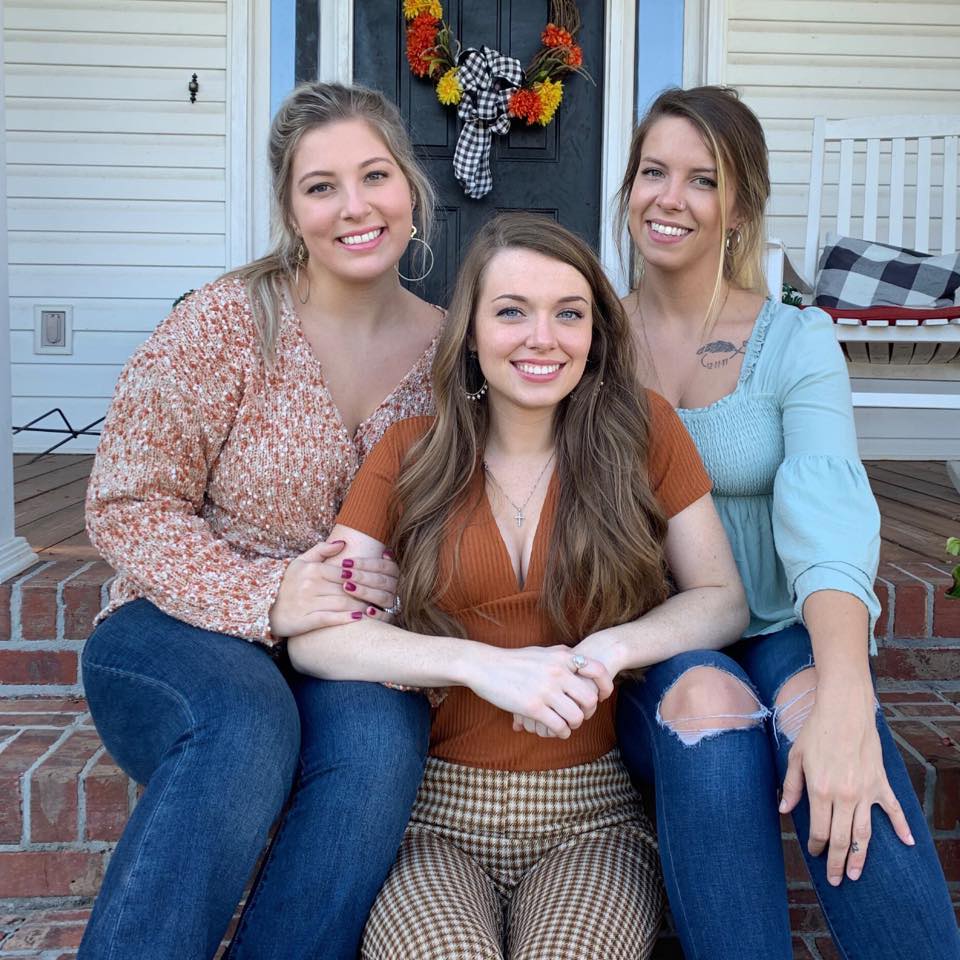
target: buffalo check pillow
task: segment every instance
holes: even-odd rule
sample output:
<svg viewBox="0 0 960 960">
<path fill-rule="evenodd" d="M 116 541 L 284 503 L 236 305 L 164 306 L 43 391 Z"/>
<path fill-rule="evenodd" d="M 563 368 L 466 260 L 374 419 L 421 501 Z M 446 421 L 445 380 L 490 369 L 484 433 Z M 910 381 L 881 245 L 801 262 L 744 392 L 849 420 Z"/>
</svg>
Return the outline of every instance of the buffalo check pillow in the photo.
<svg viewBox="0 0 960 960">
<path fill-rule="evenodd" d="M 875 306 L 902 306 L 916 308 L 938 308 L 960 305 L 960 254 L 932 255 L 869 241 L 829 234 L 820 261 L 813 303 L 821 307 L 844 308 L 861 308 Z"/>
</svg>

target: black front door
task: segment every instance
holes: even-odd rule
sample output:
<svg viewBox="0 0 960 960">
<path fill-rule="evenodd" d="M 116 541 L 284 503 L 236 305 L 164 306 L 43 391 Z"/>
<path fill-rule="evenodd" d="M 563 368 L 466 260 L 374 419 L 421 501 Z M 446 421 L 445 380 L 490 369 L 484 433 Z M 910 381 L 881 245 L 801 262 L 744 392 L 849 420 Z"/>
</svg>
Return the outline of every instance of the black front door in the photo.
<svg viewBox="0 0 960 960">
<path fill-rule="evenodd" d="M 413 76 L 406 61 L 401 0 L 357 0 L 354 6 L 354 79 L 380 89 L 397 103 L 439 194 L 438 227 L 432 244 L 437 259 L 432 274 L 415 289 L 430 301 L 446 304 L 461 254 L 478 227 L 498 210 L 525 209 L 549 215 L 599 248 L 603 77 L 604 3 L 600 0 L 580 0 L 583 25 L 577 39 L 583 48 L 584 64 L 597 85 L 576 74 L 565 77 L 563 101 L 552 123 L 542 128 L 515 119 L 507 136 L 494 137 L 491 157 L 494 188 L 480 200 L 469 199 L 453 175 L 452 161 L 461 126 L 455 108 L 442 106 L 436 98 L 433 82 Z M 540 47 L 540 37 L 549 17 L 549 0 L 443 0 L 444 17 L 464 47 L 489 46 L 526 64 Z M 404 262 L 400 270 L 411 275 Z"/>
</svg>

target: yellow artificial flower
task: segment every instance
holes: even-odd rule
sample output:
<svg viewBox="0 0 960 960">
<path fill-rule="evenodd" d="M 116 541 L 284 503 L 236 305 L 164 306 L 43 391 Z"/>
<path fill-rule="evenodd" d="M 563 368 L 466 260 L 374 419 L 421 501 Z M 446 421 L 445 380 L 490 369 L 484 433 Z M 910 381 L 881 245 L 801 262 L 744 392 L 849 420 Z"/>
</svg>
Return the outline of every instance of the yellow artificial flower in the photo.
<svg viewBox="0 0 960 960">
<path fill-rule="evenodd" d="M 445 72 L 438 82 L 436 88 L 437 97 L 440 103 L 446 106 L 458 104 L 462 97 L 463 91 L 458 78 L 458 72 L 456 68 L 451 68 Z"/>
<path fill-rule="evenodd" d="M 545 126 L 551 122 L 561 102 L 563 95 L 563 87 L 561 81 L 552 81 L 548 79 L 533 85 L 533 89 L 538 93 L 542 104 L 542 110 L 538 120 L 541 125 Z"/>
<path fill-rule="evenodd" d="M 403 12 L 406 19 L 411 20 L 421 13 L 426 12 L 438 19 L 442 19 L 442 8 L 440 0 L 404 0 L 403 5 Z"/>
</svg>

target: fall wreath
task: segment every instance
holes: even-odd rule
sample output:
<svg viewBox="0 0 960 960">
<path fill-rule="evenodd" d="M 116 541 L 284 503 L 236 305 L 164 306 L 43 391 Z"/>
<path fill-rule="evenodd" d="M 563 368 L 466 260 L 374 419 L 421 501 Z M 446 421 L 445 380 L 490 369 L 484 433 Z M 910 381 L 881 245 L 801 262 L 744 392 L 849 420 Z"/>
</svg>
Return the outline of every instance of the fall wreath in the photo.
<svg viewBox="0 0 960 960">
<path fill-rule="evenodd" d="M 486 46 L 462 48 L 445 21 L 440 0 L 403 0 L 402 6 L 406 25 L 406 54 L 411 71 L 418 77 L 433 80 L 439 102 L 446 106 L 456 106 L 463 125 L 453 160 L 455 174 L 470 198 L 482 198 L 493 186 L 489 155 L 493 134 L 507 134 L 514 119 L 545 126 L 552 121 L 563 97 L 563 77 L 575 73 L 591 79 L 583 66 L 583 51 L 574 38 L 582 25 L 579 11 L 574 0 L 550 0 L 550 19 L 541 35 L 541 47 L 524 70 L 519 61 Z"/>
</svg>

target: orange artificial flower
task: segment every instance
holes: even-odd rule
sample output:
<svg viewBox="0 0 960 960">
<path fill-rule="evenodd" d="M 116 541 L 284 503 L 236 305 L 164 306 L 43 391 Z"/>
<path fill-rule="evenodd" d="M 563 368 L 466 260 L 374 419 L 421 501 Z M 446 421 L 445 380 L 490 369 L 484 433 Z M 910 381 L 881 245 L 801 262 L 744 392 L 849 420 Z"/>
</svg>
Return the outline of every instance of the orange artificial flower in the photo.
<svg viewBox="0 0 960 960">
<path fill-rule="evenodd" d="M 574 44 L 567 49 L 566 64 L 572 68 L 578 68 L 582 66 L 583 60 L 583 52 L 581 46 Z"/>
<path fill-rule="evenodd" d="M 440 21 L 428 12 L 421 12 L 408 24 L 406 42 L 406 51 L 411 70 L 417 77 L 425 77 L 431 72 L 432 64 L 427 55 L 435 48 L 440 25 Z"/>
<path fill-rule="evenodd" d="M 543 44 L 548 47 L 569 47 L 573 45 L 573 38 L 570 32 L 552 23 L 548 23 L 541 37 Z"/>
<path fill-rule="evenodd" d="M 529 88 L 520 88 L 511 97 L 508 103 L 508 113 L 512 116 L 524 120 L 529 124 L 533 124 L 539 121 L 543 111 L 543 105 L 540 97 L 537 92 Z"/>
</svg>

